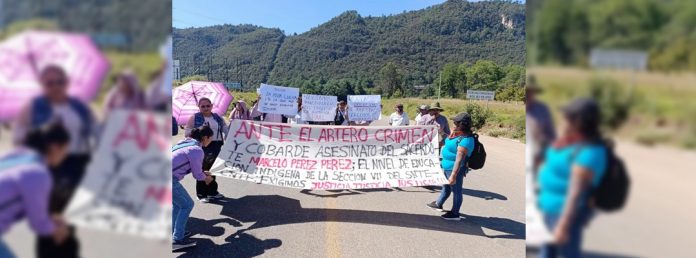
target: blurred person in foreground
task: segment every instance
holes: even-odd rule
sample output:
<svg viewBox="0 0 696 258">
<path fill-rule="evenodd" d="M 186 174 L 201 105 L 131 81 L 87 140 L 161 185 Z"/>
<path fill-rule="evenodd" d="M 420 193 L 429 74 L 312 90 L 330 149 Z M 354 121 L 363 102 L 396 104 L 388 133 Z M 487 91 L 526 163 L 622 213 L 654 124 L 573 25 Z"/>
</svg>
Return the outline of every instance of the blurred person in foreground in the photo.
<svg viewBox="0 0 696 258">
<path fill-rule="evenodd" d="M 459 211 L 463 200 L 462 191 L 463 179 L 468 171 L 467 162 L 472 153 L 475 143 L 471 126 L 472 122 L 470 115 L 467 113 L 461 113 L 452 118 L 455 126 L 454 132 L 445 139 L 445 143 L 441 155 L 442 160 L 441 165 L 445 175 L 448 180 L 448 184 L 443 185 L 440 196 L 436 201 L 426 204 L 426 206 L 443 213 L 443 204 L 449 197 L 453 193 L 453 205 L 451 210 L 440 216 L 446 220 L 461 220 Z"/>
<path fill-rule="evenodd" d="M 91 142 L 98 134 L 98 123 L 88 105 L 80 100 L 68 95 L 68 78 L 66 72 L 59 66 L 49 65 L 40 72 L 40 78 L 43 89 L 43 93 L 32 100 L 29 105 L 21 111 L 14 129 L 15 143 L 20 145 L 26 141 L 28 132 L 39 128 L 52 121 L 61 121 L 65 127 L 70 137 L 67 156 L 60 164 L 51 168 L 54 185 L 49 206 L 51 213 L 62 214 L 69 203 L 76 189 L 84 176 L 93 148 Z M 58 246 L 51 238 L 39 237 L 37 243 L 38 257 L 53 257 L 58 253 L 78 254 L 79 245 L 73 234 L 67 242 L 71 243 Z"/>
<path fill-rule="evenodd" d="M 70 233 L 68 227 L 59 216 L 51 216 L 49 209 L 49 201 L 53 184 L 49 168 L 60 165 L 66 156 L 70 137 L 65 128 L 56 122 L 38 129 L 30 131 L 25 138 L 24 146 L 19 146 L 8 154 L 0 158 L 0 236 L 7 232 L 13 224 L 26 217 L 32 230 L 39 236 L 50 239 L 58 245 L 62 244 Z M 13 254 L 7 246 L 0 239 L 0 258 L 13 258 Z"/>
<path fill-rule="evenodd" d="M 138 84 L 137 78 L 131 70 L 125 70 L 116 77 L 116 85 L 108 92 L 104 106 L 104 113 L 106 118 L 113 110 L 120 109 L 126 109 L 137 110 L 145 108 L 145 96 Z"/>
<path fill-rule="evenodd" d="M 221 116 L 212 112 L 213 104 L 209 98 L 200 98 L 198 101 L 199 112 L 190 117 L 185 129 L 185 136 L 191 136 L 193 130 L 204 125 L 209 126 L 213 132 L 212 142 L 202 147 L 205 154 L 202 166 L 202 169 L 206 171 L 210 169 L 221 150 L 228 131 L 228 126 Z M 199 180 L 196 185 L 196 193 L 200 202 L 207 203 L 213 200 L 224 198 L 224 196 L 218 192 L 218 186 L 214 176 L 212 182 Z"/>
<path fill-rule="evenodd" d="M 427 105 L 422 105 L 418 108 L 418 112 L 419 112 L 415 118 L 415 123 L 418 125 L 426 125 L 429 121 L 429 108 L 431 108 Z"/>
<path fill-rule="evenodd" d="M 531 170 L 536 173 L 543 159 L 544 150 L 556 139 L 556 134 L 551 113 L 548 107 L 537 99 L 537 95 L 543 91 L 536 82 L 536 78 L 532 75 L 527 77 L 527 84 L 525 90 L 526 94 L 525 98 L 526 116 L 526 127 L 528 131 L 526 145 L 529 154 L 527 164 L 531 166 Z"/>
<path fill-rule="evenodd" d="M 193 208 L 194 203 L 187 191 L 180 182 L 189 172 L 197 180 L 210 184 L 213 180 L 209 172 L 202 170 L 205 156 L 204 149 L 211 143 L 215 132 L 208 126 L 204 125 L 190 130 L 186 138 L 173 146 L 172 151 L 172 204 L 173 208 L 172 215 L 173 238 L 172 249 L 174 251 L 194 246 L 197 244 L 188 238 L 192 234 L 186 231 L 186 225 L 190 214 Z"/>
<path fill-rule="evenodd" d="M 400 103 L 395 106 L 395 112 L 390 115 L 390 119 L 389 124 L 393 126 L 408 126 L 410 121 L 409 120 L 408 115 L 403 109 L 403 104 Z"/>
<path fill-rule="evenodd" d="M 564 126 L 560 136 L 548 148 L 545 153 L 544 163 L 540 167 L 538 176 L 539 194 L 537 203 L 544 218 L 544 222 L 552 233 L 554 243 L 542 245 L 539 257 L 553 257 L 562 256 L 568 258 L 581 257 L 581 252 L 583 228 L 588 224 L 594 213 L 593 209 L 588 205 L 591 191 L 597 187 L 606 171 L 607 165 L 606 148 L 603 142 L 600 130 L 600 112 L 598 104 L 593 99 L 581 98 L 572 102 L 563 109 Z"/>
</svg>

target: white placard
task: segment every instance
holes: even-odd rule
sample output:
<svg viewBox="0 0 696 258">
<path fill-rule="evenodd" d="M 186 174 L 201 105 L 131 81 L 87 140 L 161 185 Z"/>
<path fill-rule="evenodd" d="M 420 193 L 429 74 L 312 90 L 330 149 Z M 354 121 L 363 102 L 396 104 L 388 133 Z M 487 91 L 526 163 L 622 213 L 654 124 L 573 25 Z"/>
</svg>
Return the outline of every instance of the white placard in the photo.
<svg viewBox="0 0 696 258">
<path fill-rule="evenodd" d="M 210 171 L 215 175 L 264 184 L 305 189 L 325 190 L 330 189 L 349 189 L 382 188 L 439 185 L 447 183 L 438 158 L 439 148 L 437 127 L 433 125 L 423 126 L 399 127 L 380 126 L 372 127 L 327 126 L 260 122 L 244 120 L 232 120 L 226 142 Z"/>
<path fill-rule="evenodd" d="M 110 114 L 98 146 L 87 169 L 85 176 L 67 208 L 66 217 L 69 222 L 81 227 L 92 228 L 106 231 L 130 234 L 153 238 L 164 238 L 171 237 L 171 215 L 172 211 L 171 200 L 171 157 L 169 137 L 171 126 L 168 117 L 144 111 L 128 111 L 118 110 Z"/>
<path fill-rule="evenodd" d="M 336 113 L 337 103 L 337 96 L 311 95 L 313 94 L 302 94 L 302 108 L 301 112 L 302 120 L 307 121 L 333 121 L 335 117 Z"/>
<path fill-rule="evenodd" d="M 263 113 L 279 114 L 291 116 L 295 116 L 297 113 L 297 100 L 299 96 L 299 89 L 297 88 L 277 86 L 265 84 L 261 84 L 259 92 L 261 98 L 259 102 L 259 111 Z"/>
<path fill-rule="evenodd" d="M 495 91 L 487 91 L 471 90 L 467 90 L 467 93 L 466 98 L 472 100 L 494 100 L 495 95 Z"/>
<path fill-rule="evenodd" d="M 349 121 L 372 121 L 379 120 L 381 115 L 381 95 L 348 95 L 348 115 Z"/>
</svg>

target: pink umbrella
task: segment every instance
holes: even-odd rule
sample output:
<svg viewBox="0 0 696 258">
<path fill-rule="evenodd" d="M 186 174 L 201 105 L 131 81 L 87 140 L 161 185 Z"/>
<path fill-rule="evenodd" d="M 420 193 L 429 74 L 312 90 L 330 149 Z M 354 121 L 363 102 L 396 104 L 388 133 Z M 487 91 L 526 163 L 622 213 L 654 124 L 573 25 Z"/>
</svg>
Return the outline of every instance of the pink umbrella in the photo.
<svg viewBox="0 0 696 258">
<path fill-rule="evenodd" d="M 210 99 L 213 105 L 212 112 L 224 116 L 233 98 L 224 86 L 223 84 L 214 82 L 192 81 L 173 89 L 172 104 L 172 112 L 179 125 L 185 125 L 190 117 L 199 111 L 197 103 L 200 98 L 206 97 Z"/>
<path fill-rule="evenodd" d="M 13 119 L 21 108 L 27 104 L 29 100 L 42 91 L 38 76 L 39 72 L 48 65 L 58 65 L 65 70 L 69 78 L 68 90 L 70 95 L 85 101 L 90 101 L 96 96 L 103 80 L 109 69 L 109 64 L 106 58 L 94 44 L 87 35 L 75 33 L 31 31 L 27 31 L 14 36 L 0 44 L 0 121 L 5 121 Z"/>
</svg>

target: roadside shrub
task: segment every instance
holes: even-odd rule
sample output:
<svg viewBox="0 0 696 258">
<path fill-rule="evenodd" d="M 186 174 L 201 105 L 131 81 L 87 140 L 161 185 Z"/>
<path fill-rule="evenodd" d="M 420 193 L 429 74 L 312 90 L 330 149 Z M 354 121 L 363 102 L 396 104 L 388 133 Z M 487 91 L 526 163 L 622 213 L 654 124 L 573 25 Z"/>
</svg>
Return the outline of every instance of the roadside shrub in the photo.
<svg viewBox="0 0 696 258">
<path fill-rule="evenodd" d="M 472 127 L 474 130 L 478 130 L 482 128 L 486 124 L 486 120 L 494 114 L 489 109 L 485 108 L 480 105 L 473 103 L 466 103 L 464 112 L 467 112 L 471 116 L 472 120 Z"/>
</svg>

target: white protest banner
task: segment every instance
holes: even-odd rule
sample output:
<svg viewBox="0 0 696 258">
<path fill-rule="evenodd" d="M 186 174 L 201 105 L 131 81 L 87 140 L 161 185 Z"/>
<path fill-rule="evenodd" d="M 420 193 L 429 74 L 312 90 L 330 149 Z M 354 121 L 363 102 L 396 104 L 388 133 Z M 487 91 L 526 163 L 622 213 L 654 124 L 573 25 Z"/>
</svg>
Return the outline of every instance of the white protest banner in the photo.
<svg viewBox="0 0 696 258">
<path fill-rule="evenodd" d="M 110 114 L 98 146 L 87 169 L 85 176 L 67 208 L 66 217 L 68 221 L 78 226 L 154 238 L 166 238 L 171 236 L 171 155 L 168 137 L 171 127 L 169 117 L 144 111 L 124 111 L 120 110 Z"/>
<path fill-rule="evenodd" d="M 440 185 L 447 182 L 440 167 L 437 126 L 389 127 L 385 126 L 373 127 L 324 126 L 295 124 L 284 124 L 239 120 L 233 120 L 231 124 L 228 138 L 210 171 L 215 175 L 264 184 L 313 190 L 381 188 Z"/>
<path fill-rule="evenodd" d="M 320 95 L 302 94 L 302 110 L 301 112 L 302 120 L 307 121 L 333 121 L 335 117 L 336 112 L 337 96 L 326 96 Z"/>
<path fill-rule="evenodd" d="M 299 88 L 284 87 L 265 84 L 261 84 L 259 92 L 261 98 L 259 104 L 259 111 L 265 113 L 288 115 L 293 116 L 297 114 L 297 100 L 299 96 Z"/>
<path fill-rule="evenodd" d="M 381 95 L 348 95 L 348 115 L 349 121 L 374 121 L 380 119 L 381 111 Z"/>
</svg>

